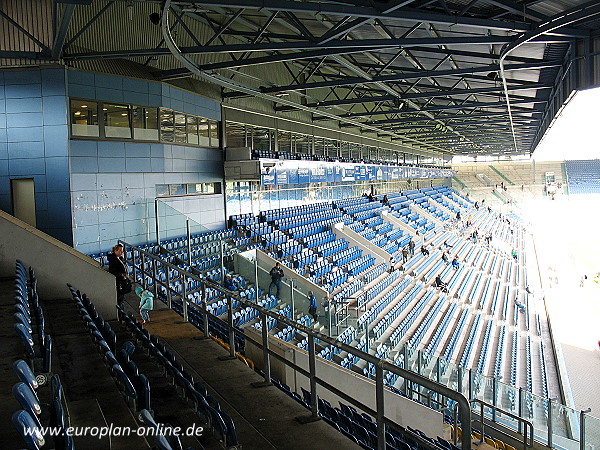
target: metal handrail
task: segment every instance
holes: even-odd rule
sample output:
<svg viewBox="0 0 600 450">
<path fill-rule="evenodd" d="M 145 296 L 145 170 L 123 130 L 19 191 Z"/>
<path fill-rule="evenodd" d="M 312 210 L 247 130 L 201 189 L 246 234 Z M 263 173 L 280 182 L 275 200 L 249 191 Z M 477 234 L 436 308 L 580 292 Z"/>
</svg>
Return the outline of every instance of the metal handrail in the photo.
<svg viewBox="0 0 600 450">
<path fill-rule="evenodd" d="M 311 380 L 311 402 L 312 414 L 315 418 L 318 413 L 316 386 L 318 384 L 376 418 L 376 422 L 378 429 L 377 450 L 385 450 L 385 425 L 398 425 L 384 416 L 384 371 L 389 371 L 403 378 L 408 382 L 416 383 L 454 401 L 459 409 L 465 435 L 471 436 L 471 410 L 470 403 L 464 395 L 426 377 L 399 367 L 305 326 L 240 297 L 237 293 L 229 291 L 213 281 L 201 278 L 144 250 L 119 239 L 119 241 L 126 249 L 131 248 L 131 252 L 125 252 L 126 257 L 131 253 L 131 260 L 135 278 L 136 268 L 143 274 L 152 276 L 155 294 L 158 294 L 158 285 L 165 286 L 163 282 L 157 279 L 157 260 L 163 266 L 177 271 L 184 280 L 182 293 L 178 294 L 182 302 L 184 321 L 188 321 L 188 303 L 185 279 L 189 278 L 201 282 L 203 298 L 201 311 L 205 318 L 203 322 L 205 335 L 208 335 L 208 318 L 222 322 L 218 317 L 208 313 L 205 292 L 206 286 L 217 290 L 226 296 L 229 309 L 228 318 L 230 354 L 235 357 L 235 335 L 241 336 L 263 350 L 264 366 L 264 384 L 270 384 L 270 357 L 274 357 Z M 376 406 L 375 410 L 336 388 L 316 375 L 316 357 L 314 349 L 315 339 L 355 355 L 376 367 L 375 385 L 376 397 Z M 309 349 L 309 372 L 268 349 L 268 334 L 267 317 L 271 317 L 282 323 L 308 335 Z M 233 325 L 232 302 L 233 298 L 248 307 L 258 310 L 262 325 L 262 343 L 257 342 Z M 148 273 L 145 267 L 145 261 L 148 257 L 152 262 L 152 273 Z M 471 446 L 470 440 L 462 440 L 462 450 L 470 450 Z M 136 265 L 136 250 L 140 256 L 142 264 L 138 269 Z M 171 308 L 171 289 L 167 286 L 167 300 Z"/>
<path fill-rule="evenodd" d="M 479 422 L 481 425 L 481 439 L 480 444 L 484 440 L 486 424 L 490 428 L 491 428 L 496 432 L 511 439 L 515 438 L 500 428 L 492 426 L 496 423 L 495 419 L 493 420 L 486 419 L 484 413 L 484 408 L 490 408 L 492 411 L 492 417 L 496 417 L 496 411 L 500 411 L 504 415 L 516 420 L 519 423 L 518 430 L 523 430 L 522 434 L 523 438 L 522 444 L 524 449 L 533 447 L 534 441 L 533 433 L 534 433 L 533 425 L 531 422 L 516 415 L 501 409 L 491 404 L 478 399 L 472 399 L 470 404 L 475 405 L 479 404 L 480 408 L 480 412 L 479 419 L 476 417 L 471 420 L 474 422 Z"/>
</svg>

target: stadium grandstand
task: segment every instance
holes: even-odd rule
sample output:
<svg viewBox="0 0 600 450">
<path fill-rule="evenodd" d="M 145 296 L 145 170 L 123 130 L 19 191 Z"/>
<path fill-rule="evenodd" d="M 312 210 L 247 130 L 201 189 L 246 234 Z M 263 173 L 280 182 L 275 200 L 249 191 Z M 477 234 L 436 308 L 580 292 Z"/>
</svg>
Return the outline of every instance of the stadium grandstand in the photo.
<svg viewBox="0 0 600 450">
<path fill-rule="evenodd" d="M 353 0 L 206 0 L 7 0 L 0 3 L 0 253 L 1 449 L 313 449 L 442 450 L 547 448 L 592 450 L 600 447 L 600 398 L 593 380 L 600 372 L 596 348 L 598 263 L 592 255 L 600 253 L 593 213 L 600 188 L 600 160 L 535 161 L 530 157 L 570 99 L 579 91 L 600 86 L 600 3 L 575 0 L 419 0 L 362 2 Z"/>
</svg>

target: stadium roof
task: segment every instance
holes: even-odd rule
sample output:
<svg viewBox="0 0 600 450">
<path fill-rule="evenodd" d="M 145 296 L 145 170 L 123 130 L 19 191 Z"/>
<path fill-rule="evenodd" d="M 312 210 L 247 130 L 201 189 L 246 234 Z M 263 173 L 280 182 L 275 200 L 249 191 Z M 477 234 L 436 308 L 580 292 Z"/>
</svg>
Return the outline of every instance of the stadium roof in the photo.
<svg viewBox="0 0 600 450">
<path fill-rule="evenodd" d="M 6 0 L 0 8 L 0 65 L 11 66 L 60 62 L 75 67 L 144 76 L 177 84 L 188 78 L 211 82 L 225 103 L 240 104 L 252 97 L 268 103 L 274 113 L 284 116 L 300 111 L 314 122 L 334 121 L 341 127 L 386 138 L 415 149 L 448 154 L 500 154 L 531 153 L 573 89 L 593 86 L 598 77 L 598 42 L 600 34 L 600 2 L 573 0 L 355 0 L 323 1 L 273 0 L 137 1 L 129 0 Z"/>
</svg>

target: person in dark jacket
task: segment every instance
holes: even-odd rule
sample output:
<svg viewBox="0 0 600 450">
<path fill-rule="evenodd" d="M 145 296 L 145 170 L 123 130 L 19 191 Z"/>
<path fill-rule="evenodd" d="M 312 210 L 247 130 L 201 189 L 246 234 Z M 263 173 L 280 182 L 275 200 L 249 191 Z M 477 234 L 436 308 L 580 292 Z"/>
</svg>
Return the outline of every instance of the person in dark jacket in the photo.
<svg viewBox="0 0 600 450">
<path fill-rule="evenodd" d="M 117 303 L 122 304 L 125 294 L 131 291 L 131 282 L 128 277 L 127 272 L 127 267 L 123 257 L 124 249 L 123 245 L 117 244 L 112 249 L 112 253 L 109 254 L 107 258 L 109 263 L 109 272 L 114 275 L 116 279 Z"/>
<path fill-rule="evenodd" d="M 317 322 L 318 318 L 317 310 L 318 306 L 316 298 L 311 290 L 308 293 L 309 304 L 309 308 L 308 313 L 312 316 L 314 321 Z"/>
<path fill-rule="evenodd" d="M 277 262 L 270 272 L 271 280 L 268 291 L 271 296 L 272 287 L 275 286 L 276 288 L 276 298 L 279 299 L 280 297 L 281 284 L 281 280 L 284 276 L 284 272 L 281 267 L 279 262 Z"/>
<path fill-rule="evenodd" d="M 230 274 L 227 274 L 223 284 L 226 289 L 233 291 L 237 290 L 237 288 L 236 284 L 233 280 Z"/>
</svg>

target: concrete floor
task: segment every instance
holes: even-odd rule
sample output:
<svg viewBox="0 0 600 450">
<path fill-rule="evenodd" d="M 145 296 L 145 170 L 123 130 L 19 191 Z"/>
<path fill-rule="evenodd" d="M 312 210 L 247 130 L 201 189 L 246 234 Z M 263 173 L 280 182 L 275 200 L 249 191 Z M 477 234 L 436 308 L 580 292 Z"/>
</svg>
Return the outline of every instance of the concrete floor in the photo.
<svg viewBox="0 0 600 450">
<path fill-rule="evenodd" d="M 198 379 L 208 386 L 209 392 L 219 400 L 223 410 L 230 414 L 236 426 L 238 437 L 243 449 L 290 449 L 351 449 L 360 447 L 322 420 L 303 425 L 294 418 L 309 415 L 309 411 L 274 386 L 262 388 L 253 388 L 250 383 L 263 380 L 259 375 L 239 360 L 220 361 L 217 357 L 229 354 L 225 349 L 210 339 L 204 340 L 195 340 L 203 334 L 195 327 L 188 323 L 181 323 L 181 317 L 173 311 L 165 309 L 151 312 L 151 321 L 145 325 L 149 332 L 158 336 L 163 343 L 173 350 L 180 362 Z M 137 308 L 134 297 L 128 297 L 127 311 L 137 314 Z"/>
</svg>

